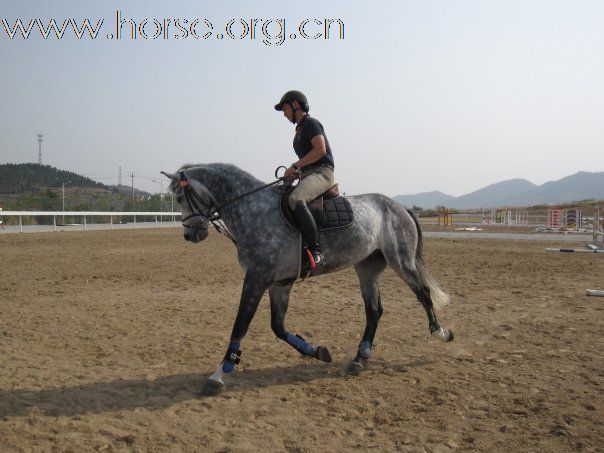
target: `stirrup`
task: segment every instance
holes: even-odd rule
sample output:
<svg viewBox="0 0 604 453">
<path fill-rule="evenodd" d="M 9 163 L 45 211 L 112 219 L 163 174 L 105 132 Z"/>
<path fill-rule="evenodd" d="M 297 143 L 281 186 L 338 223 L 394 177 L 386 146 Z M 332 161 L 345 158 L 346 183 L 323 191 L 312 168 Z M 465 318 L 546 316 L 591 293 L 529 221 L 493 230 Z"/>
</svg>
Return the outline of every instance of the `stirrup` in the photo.
<svg viewBox="0 0 604 453">
<path fill-rule="evenodd" d="M 315 269 L 316 268 L 324 265 L 325 264 L 325 260 L 323 256 L 320 252 L 311 252 L 308 248 L 306 251 L 307 251 L 311 269 Z"/>
</svg>

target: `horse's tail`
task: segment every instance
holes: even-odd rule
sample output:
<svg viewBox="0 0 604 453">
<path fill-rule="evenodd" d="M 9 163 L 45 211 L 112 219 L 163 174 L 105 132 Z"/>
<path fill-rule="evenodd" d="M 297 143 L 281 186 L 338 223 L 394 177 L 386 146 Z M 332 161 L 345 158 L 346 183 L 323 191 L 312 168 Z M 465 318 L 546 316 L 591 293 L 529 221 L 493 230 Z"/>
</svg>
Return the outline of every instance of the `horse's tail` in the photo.
<svg viewBox="0 0 604 453">
<path fill-rule="evenodd" d="M 423 260 L 422 254 L 423 242 L 423 235 L 417 218 L 413 211 L 406 209 L 413 220 L 415 224 L 418 236 L 418 242 L 416 252 L 416 266 L 424 285 L 429 288 L 431 298 L 435 309 L 438 310 L 442 308 L 450 302 L 450 296 L 442 290 L 439 284 L 429 272 Z"/>
</svg>

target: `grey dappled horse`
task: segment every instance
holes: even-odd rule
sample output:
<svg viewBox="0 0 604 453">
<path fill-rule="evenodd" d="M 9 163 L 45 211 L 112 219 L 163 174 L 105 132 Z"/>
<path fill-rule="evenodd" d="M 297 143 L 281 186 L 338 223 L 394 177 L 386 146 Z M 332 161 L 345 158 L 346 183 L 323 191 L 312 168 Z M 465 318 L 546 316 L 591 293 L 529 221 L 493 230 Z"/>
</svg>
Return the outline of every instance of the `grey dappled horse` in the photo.
<svg viewBox="0 0 604 453">
<path fill-rule="evenodd" d="M 240 346 L 263 295 L 268 288 L 270 298 L 271 326 L 277 337 L 285 341 L 303 355 L 330 362 L 331 358 L 326 346 L 314 346 L 299 336 L 288 332 L 285 328 L 284 322 L 293 283 L 298 274 L 300 247 L 299 233 L 287 225 L 281 215 L 279 205 L 280 194 L 269 188 L 238 198 L 263 186 L 262 182 L 233 165 L 217 163 L 182 167 L 177 175 L 165 174 L 173 180 L 170 186 L 181 208 L 185 239 L 195 243 L 208 237 L 209 219 L 216 210 L 236 242 L 239 262 L 245 272 L 242 294 L 227 353 L 217 370 L 205 385 L 217 389 L 224 385 L 223 375 L 233 371 L 241 356 Z M 360 372 L 364 361 L 369 359 L 379 320 L 383 311 L 380 297 L 379 284 L 382 272 L 389 266 L 411 288 L 426 311 L 431 334 L 443 341 L 451 341 L 454 333 L 439 326 L 434 311 L 449 303 L 449 296 L 441 290 L 429 273 L 422 258 L 422 236 L 418 222 L 413 214 L 388 197 L 378 194 L 365 194 L 347 197 L 354 211 L 355 222 L 341 229 L 320 231 L 320 241 L 326 257 L 326 265 L 315 269 L 311 276 L 330 273 L 354 266 L 358 276 L 366 314 L 366 327 L 355 358 L 350 366 L 350 371 Z"/>
</svg>

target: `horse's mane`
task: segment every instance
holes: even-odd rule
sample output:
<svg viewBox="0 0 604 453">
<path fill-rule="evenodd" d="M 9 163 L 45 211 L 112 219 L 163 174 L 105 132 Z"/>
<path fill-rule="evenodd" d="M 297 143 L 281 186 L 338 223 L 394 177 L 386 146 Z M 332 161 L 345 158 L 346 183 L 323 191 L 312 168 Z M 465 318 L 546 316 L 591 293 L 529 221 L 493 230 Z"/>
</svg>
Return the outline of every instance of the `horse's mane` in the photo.
<svg viewBox="0 0 604 453">
<path fill-rule="evenodd" d="M 231 179 L 235 179 L 243 186 L 252 189 L 264 183 L 247 172 L 232 164 L 222 163 L 211 163 L 209 164 L 185 164 L 181 166 L 177 172 L 177 176 L 180 171 L 187 170 L 187 174 L 189 177 L 198 178 L 202 176 L 204 172 L 209 172 L 223 176 Z M 173 192 L 175 191 L 178 185 L 178 181 L 172 180 L 168 188 Z"/>
</svg>

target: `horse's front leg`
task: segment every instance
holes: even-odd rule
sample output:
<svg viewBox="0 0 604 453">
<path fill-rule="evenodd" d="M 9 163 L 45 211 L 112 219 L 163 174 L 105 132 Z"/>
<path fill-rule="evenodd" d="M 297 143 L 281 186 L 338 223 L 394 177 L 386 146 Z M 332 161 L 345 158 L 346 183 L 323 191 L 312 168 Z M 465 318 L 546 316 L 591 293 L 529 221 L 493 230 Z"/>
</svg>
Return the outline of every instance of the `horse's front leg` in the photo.
<svg viewBox="0 0 604 453">
<path fill-rule="evenodd" d="M 284 321 L 288 306 L 292 285 L 280 286 L 272 285 L 269 289 L 271 312 L 271 327 L 276 336 L 286 342 L 295 349 L 302 355 L 312 357 L 327 363 L 331 362 L 332 358 L 327 348 L 323 346 L 319 346 L 315 347 L 299 335 L 290 333 L 285 328 Z"/>
<path fill-rule="evenodd" d="M 241 354 L 240 344 L 247 331 L 261 299 L 270 283 L 266 272 L 252 272 L 248 271 L 245 276 L 238 313 L 234 323 L 229 346 L 223 360 L 217 370 L 209 379 L 203 392 L 210 393 L 224 387 L 223 375 L 232 373 L 240 360 Z"/>
</svg>

